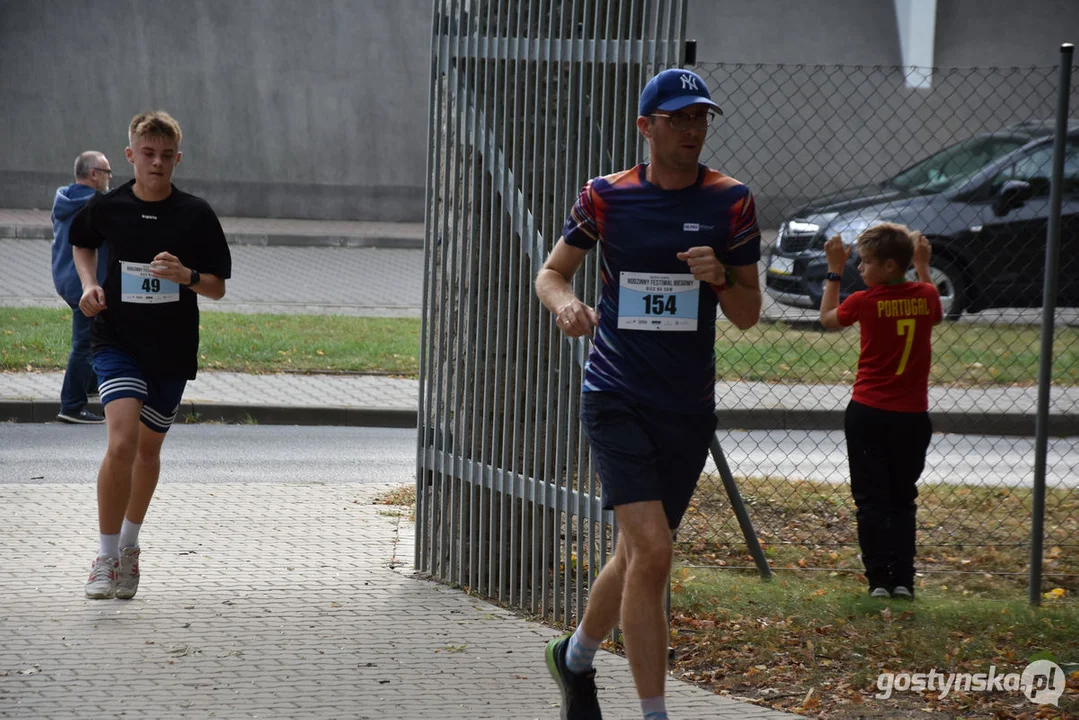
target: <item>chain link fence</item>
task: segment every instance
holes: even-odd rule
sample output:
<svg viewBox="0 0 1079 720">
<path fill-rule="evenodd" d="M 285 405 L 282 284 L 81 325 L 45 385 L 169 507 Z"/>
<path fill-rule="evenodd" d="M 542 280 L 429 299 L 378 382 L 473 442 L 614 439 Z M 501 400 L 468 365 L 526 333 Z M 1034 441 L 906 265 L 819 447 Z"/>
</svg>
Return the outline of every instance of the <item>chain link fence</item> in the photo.
<svg viewBox="0 0 1079 720">
<path fill-rule="evenodd" d="M 702 161 L 747 183 L 755 193 L 765 240 L 760 271 L 766 302 L 761 325 L 744 332 L 721 320 L 717 346 L 719 437 L 772 566 L 861 571 L 841 420 L 857 367 L 859 331 L 824 332 L 816 322 L 824 272 L 823 242 L 837 232 L 848 241 L 877 221 L 893 220 L 926 233 L 933 245 L 932 274 L 950 319 L 935 329 L 929 406 L 936 430 L 920 485 L 918 542 L 920 571 L 1014 575 L 1021 586 L 1029 564 L 1035 417 L 1054 122 L 1059 68 L 933 69 L 931 89 L 913 89 L 901 68 L 700 64 L 692 68 L 706 79 L 724 114 L 712 129 Z M 1079 120 L 1071 120 L 1067 145 L 1047 475 L 1044 585 L 1079 590 L 1079 423 Z M 706 476 L 679 533 L 679 550 L 692 565 L 752 565 L 715 469 Z M 860 287 L 853 264 L 843 273 L 843 296 Z M 1074 118 L 1078 92 L 1072 86 L 1070 107 Z"/>
</svg>

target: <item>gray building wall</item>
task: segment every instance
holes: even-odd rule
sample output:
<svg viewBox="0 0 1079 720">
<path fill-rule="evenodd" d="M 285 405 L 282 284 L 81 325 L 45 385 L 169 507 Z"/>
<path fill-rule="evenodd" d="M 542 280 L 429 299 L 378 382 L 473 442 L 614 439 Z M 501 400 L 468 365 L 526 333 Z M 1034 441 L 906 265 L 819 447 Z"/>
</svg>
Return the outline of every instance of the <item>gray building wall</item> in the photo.
<svg viewBox="0 0 1079 720">
<path fill-rule="evenodd" d="M 49 208 L 55 187 L 71 182 L 73 160 L 81 150 L 98 149 L 108 154 L 119 182 L 132 176 L 123 154 L 128 123 L 135 112 L 165 108 L 179 120 L 184 131 L 183 158 L 174 178 L 179 187 L 206 197 L 221 215 L 418 221 L 423 218 L 431 16 L 431 0 L 94 0 L 2 0 L 0 8 L 0 207 Z"/>
<path fill-rule="evenodd" d="M 689 0 L 687 38 L 698 39 L 696 70 L 706 78 L 725 115 L 710 132 L 703 160 L 750 185 L 755 193 L 761 225 L 774 226 L 814 198 L 879 181 L 946 146 L 980 132 L 994 131 L 1018 122 L 1051 118 L 1055 110 L 1060 43 L 1079 41 L 1079 3 L 1074 0 L 1040 0 L 1020 4 L 997 0 L 938 0 L 935 47 L 936 67 L 931 88 L 906 88 L 893 0 L 832 0 L 823 3 L 798 0 L 757 0 L 750 4 L 709 0 Z M 1073 77 L 1071 116 L 1079 118 L 1079 82 Z M 722 10 L 723 22 L 712 19 Z"/>
<path fill-rule="evenodd" d="M 123 157 L 128 120 L 140 110 L 163 107 L 179 119 L 185 131 L 184 158 L 175 175 L 178 186 L 207 198 L 222 215 L 337 219 L 422 220 L 426 158 L 432 0 L 79 0 L 0 0 L 0 206 L 49 208 L 55 187 L 71 182 L 71 166 L 78 151 L 95 148 L 108 153 L 120 183 L 131 176 Z M 711 135 L 707 157 L 712 163 L 751 184 L 757 192 L 764 222 L 772 223 L 810 196 L 881 177 L 965 135 L 1048 111 L 1040 100 L 1017 106 L 1027 89 L 969 96 L 962 111 L 953 111 L 954 96 L 965 91 L 954 76 L 926 91 L 903 88 L 900 48 L 893 0 L 688 0 L 687 36 L 698 41 L 699 70 L 715 72 L 717 97 L 728 113 Z M 1079 0 L 937 0 L 936 66 L 1049 66 L 1057 63 L 1059 43 L 1079 37 Z M 883 66 L 841 85 L 789 67 L 797 65 Z M 874 108 L 902 110 L 877 122 L 862 116 Z M 723 71 L 717 63 L 763 65 L 760 70 Z M 894 117 L 912 119 L 897 129 Z M 821 105 L 828 94 L 843 100 Z M 921 110 L 935 114 L 927 124 Z"/>
</svg>

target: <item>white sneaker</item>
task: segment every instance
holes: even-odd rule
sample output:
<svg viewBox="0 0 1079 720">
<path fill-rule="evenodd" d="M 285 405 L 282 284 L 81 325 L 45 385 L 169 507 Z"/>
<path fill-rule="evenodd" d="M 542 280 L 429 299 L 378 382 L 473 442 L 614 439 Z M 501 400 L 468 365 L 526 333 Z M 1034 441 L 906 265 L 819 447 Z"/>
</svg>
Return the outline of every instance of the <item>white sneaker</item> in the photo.
<svg viewBox="0 0 1079 720">
<path fill-rule="evenodd" d="M 870 592 L 870 597 L 875 598 L 889 598 L 892 596 L 888 589 L 884 587 L 873 587 Z"/>
<path fill-rule="evenodd" d="M 121 549 L 118 571 L 119 576 L 115 588 L 115 597 L 119 599 L 130 599 L 134 597 L 137 591 L 139 583 L 139 564 L 140 548 L 137 546 Z"/>
<path fill-rule="evenodd" d="M 116 596 L 116 586 L 119 570 L 119 561 L 115 558 L 97 556 L 93 562 L 91 572 L 85 587 L 86 597 L 90 599 L 110 599 Z"/>
</svg>

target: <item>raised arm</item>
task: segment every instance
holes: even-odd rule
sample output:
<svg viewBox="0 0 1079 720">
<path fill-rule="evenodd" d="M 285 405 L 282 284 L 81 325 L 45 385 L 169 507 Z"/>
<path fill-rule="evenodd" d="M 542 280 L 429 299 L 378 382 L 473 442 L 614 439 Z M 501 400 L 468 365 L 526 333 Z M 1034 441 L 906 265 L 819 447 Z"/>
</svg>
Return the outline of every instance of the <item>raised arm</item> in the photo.
<svg viewBox="0 0 1079 720">
<path fill-rule="evenodd" d="M 825 282 L 820 309 L 820 323 L 827 329 L 839 329 L 843 327 L 838 318 L 837 309 L 839 304 L 840 282 L 829 280 Z M 841 236 L 837 234 L 826 241 L 825 250 L 829 273 L 836 273 L 841 276 L 851 254 L 851 249 L 843 243 Z"/>
</svg>

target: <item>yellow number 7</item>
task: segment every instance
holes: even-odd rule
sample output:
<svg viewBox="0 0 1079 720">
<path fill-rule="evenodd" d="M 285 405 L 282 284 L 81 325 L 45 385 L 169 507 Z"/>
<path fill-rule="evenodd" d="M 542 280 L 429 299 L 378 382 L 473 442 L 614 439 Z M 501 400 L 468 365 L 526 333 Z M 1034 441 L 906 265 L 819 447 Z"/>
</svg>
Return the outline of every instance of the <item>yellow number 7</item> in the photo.
<svg viewBox="0 0 1079 720">
<path fill-rule="evenodd" d="M 904 372 L 913 344 L 915 332 L 915 319 L 897 320 L 897 334 L 900 336 L 906 336 L 906 340 L 904 348 L 897 370 L 895 374 L 900 375 Z"/>
</svg>

